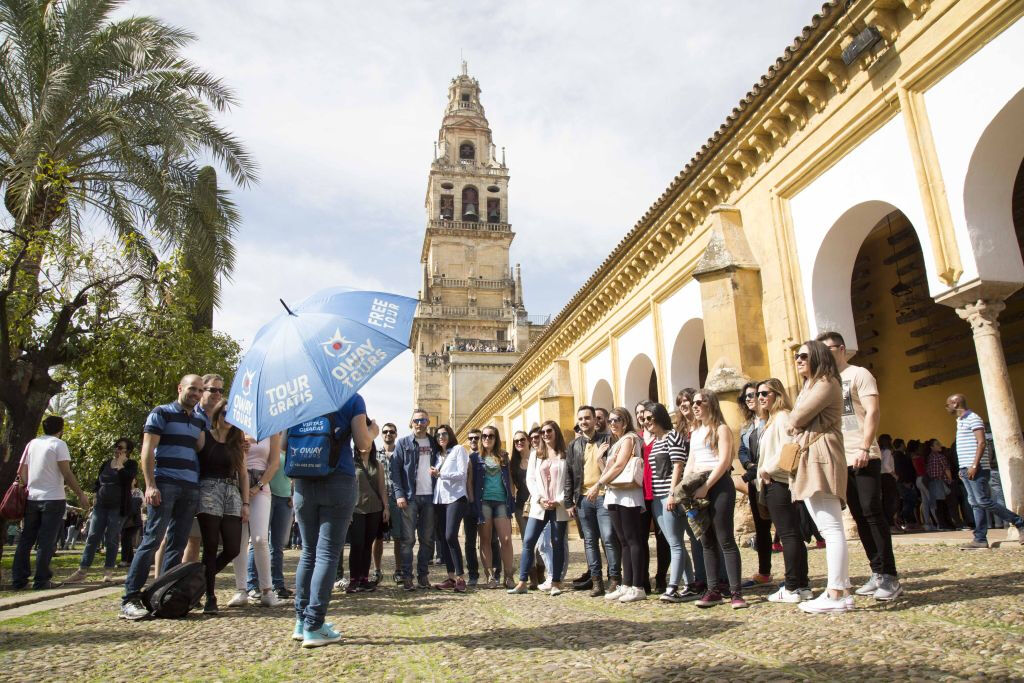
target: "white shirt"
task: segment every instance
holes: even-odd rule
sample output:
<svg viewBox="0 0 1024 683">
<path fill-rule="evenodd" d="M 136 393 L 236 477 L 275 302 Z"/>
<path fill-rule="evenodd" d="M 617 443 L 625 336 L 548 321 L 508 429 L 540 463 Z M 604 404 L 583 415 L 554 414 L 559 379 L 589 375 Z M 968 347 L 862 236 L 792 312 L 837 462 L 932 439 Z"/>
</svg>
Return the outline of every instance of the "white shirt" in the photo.
<svg viewBox="0 0 1024 683">
<path fill-rule="evenodd" d="M 450 504 L 468 495 L 466 486 L 469 464 L 469 456 L 465 448 L 460 445 L 456 445 L 444 456 L 439 468 L 439 474 L 437 486 L 434 492 L 434 502 L 438 504 Z"/>
<path fill-rule="evenodd" d="M 429 495 L 433 487 L 432 478 L 430 471 L 431 449 L 430 440 L 427 438 L 415 438 L 418 448 L 417 480 L 415 489 L 416 495 Z"/>
<path fill-rule="evenodd" d="M 689 459 L 692 463 L 692 471 L 696 472 L 713 471 L 717 466 L 719 462 L 719 455 L 708 445 L 709 427 L 701 425 L 692 431 L 690 439 L 690 444 Z"/>
<path fill-rule="evenodd" d="M 57 463 L 72 460 L 66 442 L 55 436 L 42 436 L 30 441 L 20 463 L 28 465 L 28 499 L 35 501 L 66 500 L 64 489 L 64 478 Z"/>
</svg>

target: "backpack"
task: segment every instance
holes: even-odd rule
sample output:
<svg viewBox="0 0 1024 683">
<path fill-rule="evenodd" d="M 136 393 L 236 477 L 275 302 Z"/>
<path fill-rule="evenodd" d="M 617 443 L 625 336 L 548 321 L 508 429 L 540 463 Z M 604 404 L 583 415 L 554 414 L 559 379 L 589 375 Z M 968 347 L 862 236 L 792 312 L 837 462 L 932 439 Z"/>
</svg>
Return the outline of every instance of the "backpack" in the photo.
<svg viewBox="0 0 1024 683">
<path fill-rule="evenodd" d="M 343 446 L 349 436 L 348 431 L 338 424 L 336 414 L 332 413 L 296 425 L 288 429 L 288 440 L 284 474 L 290 478 L 311 479 L 324 477 L 334 472 L 338 464 Z"/>
<path fill-rule="evenodd" d="M 206 586 L 204 566 L 199 562 L 189 562 L 180 565 L 163 574 L 142 591 L 140 598 L 152 617 L 176 619 L 184 617 L 193 608 L 198 606 L 205 592 Z"/>
</svg>

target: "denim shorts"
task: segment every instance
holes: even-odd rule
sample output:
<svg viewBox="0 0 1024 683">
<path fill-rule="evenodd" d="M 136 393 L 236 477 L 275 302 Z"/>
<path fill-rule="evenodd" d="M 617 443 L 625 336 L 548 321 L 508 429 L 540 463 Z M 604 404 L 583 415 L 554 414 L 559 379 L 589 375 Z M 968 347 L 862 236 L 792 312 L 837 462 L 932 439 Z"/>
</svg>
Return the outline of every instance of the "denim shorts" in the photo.
<svg viewBox="0 0 1024 683">
<path fill-rule="evenodd" d="M 506 502 L 500 501 L 493 501 L 485 500 L 481 502 L 481 510 L 480 517 L 481 523 L 487 522 L 493 518 L 498 517 L 511 518 Z"/>
<path fill-rule="evenodd" d="M 241 496 L 236 479 L 214 478 L 205 478 L 200 480 L 200 500 L 198 513 L 221 517 L 226 516 L 241 517 Z"/>
</svg>

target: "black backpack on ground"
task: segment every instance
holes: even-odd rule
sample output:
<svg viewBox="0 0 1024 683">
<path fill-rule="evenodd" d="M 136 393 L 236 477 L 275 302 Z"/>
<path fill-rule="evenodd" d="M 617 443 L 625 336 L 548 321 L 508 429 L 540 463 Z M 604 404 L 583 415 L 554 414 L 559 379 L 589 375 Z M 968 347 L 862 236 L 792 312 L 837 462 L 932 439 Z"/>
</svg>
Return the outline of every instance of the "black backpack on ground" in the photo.
<svg viewBox="0 0 1024 683">
<path fill-rule="evenodd" d="M 144 605 L 150 612 L 150 617 L 163 618 L 182 618 L 192 609 L 200 604 L 206 588 L 204 566 L 198 562 L 189 562 L 180 565 L 163 574 L 142 591 L 141 598 Z"/>
</svg>

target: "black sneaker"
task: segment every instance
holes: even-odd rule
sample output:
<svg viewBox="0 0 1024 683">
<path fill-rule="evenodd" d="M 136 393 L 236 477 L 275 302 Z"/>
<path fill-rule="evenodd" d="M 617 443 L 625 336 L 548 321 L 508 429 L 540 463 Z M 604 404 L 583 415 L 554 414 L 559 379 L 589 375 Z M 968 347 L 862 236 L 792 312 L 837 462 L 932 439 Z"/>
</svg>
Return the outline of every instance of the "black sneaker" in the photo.
<svg viewBox="0 0 1024 683">
<path fill-rule="evenodd" d="M 677 589 L 677 595 L 680 599 L 681 602 L 691 602 L 700 598 L 702 594 L 695 586 L 686 586 L 683 590 L 679 591 Z"/>
<path fill-rule="evenodd" d="M 403 581 L 403 590 L 409 592 L 413 592 L 417 591 L 417 587 L 414 584 L 411 578 L 404 578 Z"/>
<path fill-rule="evenodd" d="M 294 593 L 286 588 L 282 587 L 276 591 L 277 597 L 283 600 L 290 599 L 294 597 Z"/>
<path fill-rule="evenodd" d="M 209 615 L 213 615 L 218 614 L 219 610 L 217 605 L 216 596 L 211 595 L 206 598 L 203 608 L 203 614 Z"/>
<path fill-rule="evenodd" d="M 659 596 L 659 600 L 664 602 L 675 603 L 683 602 L 681 593 L 674 587 L 670 587 Z"/>
<path fill-rule="evenodd" d="M 431 585 L 429 581 L 429 576 L 420 576 L 417 580 L 418 588 L 423 589 L 430 589 Z"/>
</svg>

